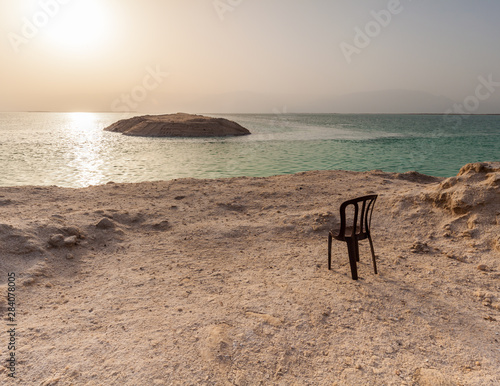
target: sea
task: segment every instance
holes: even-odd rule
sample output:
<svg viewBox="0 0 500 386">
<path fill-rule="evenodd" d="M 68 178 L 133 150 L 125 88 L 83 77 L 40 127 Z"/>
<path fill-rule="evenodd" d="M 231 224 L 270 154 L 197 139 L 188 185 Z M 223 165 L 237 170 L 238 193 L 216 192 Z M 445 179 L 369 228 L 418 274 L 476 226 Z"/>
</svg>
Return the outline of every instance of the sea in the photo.
<svg viewBox="0 0 500 386">
<path fill-rule="evenodd" d="M 142 114 L 104 113 L 79 113 L 17 112 L 13 113 L 0 113 L 0 186 L 47 185 L 75 188 L 114 182 L 136 182 L 187 178 L 208 179 L 242 176 L 260 177 L 314 170 L 338 170 L 365 171 L 377 169 L 389 172 L 417 171 L 424 174 L 447 177 L 456 175 L 462 166 L 470 162 L 500 161 L 500 115 L 492 115 L 343 114 L 204 114 L 209 116 L 226 118 L 237 122 L 251 131 L 252 135 L 229 138 L 159 138 L 133 137 L 102 130 L 116 121 Z"/>
</svg>

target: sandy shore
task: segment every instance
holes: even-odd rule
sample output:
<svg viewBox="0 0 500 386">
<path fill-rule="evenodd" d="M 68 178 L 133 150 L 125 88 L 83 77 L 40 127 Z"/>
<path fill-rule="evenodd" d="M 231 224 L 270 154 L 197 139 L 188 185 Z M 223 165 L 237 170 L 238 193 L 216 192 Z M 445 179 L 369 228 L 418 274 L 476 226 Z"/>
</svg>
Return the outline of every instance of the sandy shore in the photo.
<svg viewBox="0 0 500 386">
<path fill-rule="evenodd" d="M 0 383 L 27 385 L 383 385 L 500 385 L 500 163 L 466 165 L 457 177 L 444 180 L 412 173 L 320 171 L 265 178 L 242 178 L 211 180 L 188 179 L 134 184 L 114 184 L 78 189 L 51 187 L 24 187 L 0 188 L 0 278 L 2 326 L 0 330 Z M 373 273 L 368 244 L 361 242 L 360 281 L 351 280 L 345 243 L 333 245 L 333 270 L 327 271 L 327 230 L 338 221 L 338 207 L 343 200 L 371 193 L 379 193 L 372 224 L 379 275 Z M 9 338 L 7 293 L 8 273 L 15 273 L 15 337 L 16 379 L 10 379 L 7 364 Z"/>
</svg>

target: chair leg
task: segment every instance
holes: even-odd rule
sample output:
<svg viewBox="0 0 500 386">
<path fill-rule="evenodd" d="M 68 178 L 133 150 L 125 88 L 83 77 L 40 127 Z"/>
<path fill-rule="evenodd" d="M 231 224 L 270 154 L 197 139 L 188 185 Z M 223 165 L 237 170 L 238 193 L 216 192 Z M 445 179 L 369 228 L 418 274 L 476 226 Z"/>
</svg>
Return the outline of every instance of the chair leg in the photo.
<svg viewBox="0 0 500 386">
<path fill-rule="evenodd" d="M 331 270 L 331 258 L 332 240 L 332 236 L 329 232 L 328 239 L 328 270 Z"/>
<path fill-rule="evenodd" d="M 374 269 L 374 273 L 377 274 L 378 274 L 376 263 L 376 259 L 374 249 L 372 240 L 370 235 L 368 235 L 368 238 L 371 250 L 372 256 L 373 265 Z"/>
<path fill-rule="evenodd" d="M 354 239 L 353 243 L 354 245 L 354 250 L 357 263 L 358 262 L 360 261 L 359 254 L 359 243 L 357 239 Z"/>
<path fill-rule="evenodd" d="M 352 277 L 353 280 L 358 280 L 357 268 L 356 255 L 356 251 L 355 242 L 356 241 L 352 240 L 347 241 L 347 242 L 349 258 L 350 265 Z"/>
</svg>

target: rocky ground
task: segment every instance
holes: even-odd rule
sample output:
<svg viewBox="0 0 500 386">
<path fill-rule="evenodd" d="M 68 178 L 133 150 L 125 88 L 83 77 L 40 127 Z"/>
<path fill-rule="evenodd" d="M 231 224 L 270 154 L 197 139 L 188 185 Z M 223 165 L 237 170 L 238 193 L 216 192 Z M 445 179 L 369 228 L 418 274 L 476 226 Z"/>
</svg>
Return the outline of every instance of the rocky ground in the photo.
<svg viewBox="0 0 500 386">
<path fill-rule="evenodd" d="M 410 173 L 320 171 L 265 178 L 245 178 L 114 184 L 78 189 L 51 187 L 24 187 L 0 188 L 0 306 L 2 328 L 0 336 L 1 384 L 38 385 L 259 385 L 499 385 L 500 377 L 500 163 L 466 165 L 457 176 L 446 180 Z M 333 270 L 327 270 L 327 233 L 338 221 L 338 207 L 344 199 L 378 193 L 372 225 L 379 275 L 373 273 L 368 243 L 360 242 L 359 281 L 351 280 L 345 243 L 333 243 Z M 10 354 L 9 306 L 15 306 L 15 379 L 6 361 Z M 15 274 L 15 304 L 7 304 L 8 274 Z"/>
</svg>

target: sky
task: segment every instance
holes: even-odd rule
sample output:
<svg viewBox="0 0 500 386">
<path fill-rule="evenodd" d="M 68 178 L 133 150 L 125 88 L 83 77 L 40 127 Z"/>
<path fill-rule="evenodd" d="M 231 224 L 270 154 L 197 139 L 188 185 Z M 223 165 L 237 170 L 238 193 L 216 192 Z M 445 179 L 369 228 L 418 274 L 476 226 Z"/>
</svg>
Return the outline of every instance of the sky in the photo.
<svg viewBox="0 0 500 386">
<path fill-rule="evenodd" d="M 0 111 L 130 111 L 168 113 L 180 111 L 195 113 L 375 112 L 500 113 L 500 22 L 500 1 L 493 0 L 207 0 L 0 0 Z"/>
</svg>

